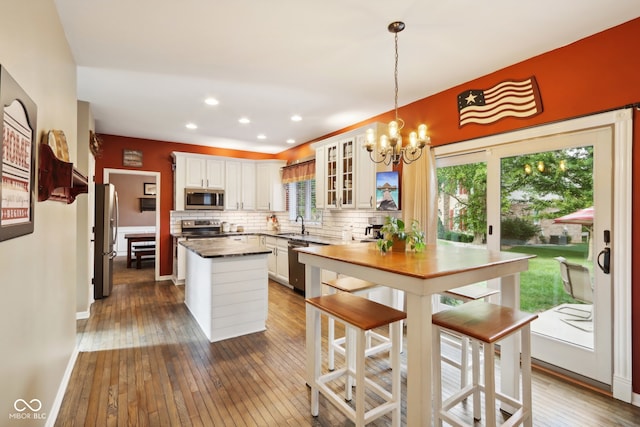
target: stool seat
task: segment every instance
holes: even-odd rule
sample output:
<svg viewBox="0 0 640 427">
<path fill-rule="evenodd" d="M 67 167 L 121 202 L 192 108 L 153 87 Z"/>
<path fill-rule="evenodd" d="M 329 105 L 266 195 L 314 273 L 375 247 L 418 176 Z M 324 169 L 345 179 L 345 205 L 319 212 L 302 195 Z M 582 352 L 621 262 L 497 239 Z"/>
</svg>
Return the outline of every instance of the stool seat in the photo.
<svg viewBox="0 0 640 427">
<path fill-rule="evenodd" d="M 461 301 L 465 302 L 478 300 L 483 299 L 500 292 L 498 289 L 494 289 L 483 286 L 476 284 L 472 284 L 444 291 L 442 294 Z"/>
<path fill-rule="evenodd" d="M 406 313 L 376 302 L 344 292 L 331 295 L 325 295 L 307 299 L 306 302 L 315 307 L 329 314 L 342 321 L 365 331 L 377 328 L 401 320 L 406 319 Z"/>
<path fill-rule="evenodd" d="M 312 320 L 313 348 L 311 388 L 311 414 L 316 417 L 319 412 L 319 397 L 320 393 L 350 419 L 358 427 L 362 427 L 387 413 L 391 413 L 393 427 L 399 427 L 401 419 L 401 399 L 400 395 L 401 385 L 400 358 L 400 321 L 407 317 L 404 312 L 368 299 L 356 296 L 346 292 L 341 292 L 306 299 L 307 309 L 311 309 Z M 355 345 L 355 367 L 348 362 L 354 349 L 347 339 L 345 350 L 345 367 L 322 375 L 321 350 L 321 330 L 320 313 L 342 322 L 356 334 Z M 366 352 L 365 335 L 367 331 L 386 325 L 391 325 L 391 348 L 389 352 L 391 368 L 391 391 L 366 376 L 365 356 Z M 344 397 L 339 396 L 329 384 L 341 377 L 346 377 Z M 373 402 L 365 402 L 365 388 L 380 397 Z M 353 378 L 355 378 L 355 408 L 345 402 L 351 400 Z"/>
<path fill-rule="evenodd" d="M 433 353 L 439 355 L 441 351 L 440 339 L 441 331 L 453 332 L 471 340 L 473 360 L 472 367 L 472 384 L 466 385 L 443 402 L 442 397 L 442 384 L 440 360 L 435 362 L 433 371 L 434 407 L 434 421 L 436 426 L 442 426 L 443 421 L 456 426 L 474 426 L 474 422 L 466 422 L 450 411 L 469 396 L 473 394 L 473 418 L 478 421 L 481 417 L 480 393 L 484 392 L 485 404 L 485 426 L 492 427 L 497 426 L 496 413 L 496 399 L 504 402 L 517 409 L 503 425 L 513 426 L 522 423 L 527 426 L 532 426 L 531 403 L 531 361 L 530 324 L 538 315 L 520 311 L 512 308 L 480 301 L 472 301 L 432 315 L 433 339 Z M 496 391 L 495 382 L 495 343 L 518 332 L 520 332 L 522 384 L 522 397 L 512 396 Z M 479 382 L 480 342 L 484 348 L 484 385 Z"/>
<path fill-rule="evenodd" d="M 520 329 L 524 325 L 536 319 L 538 315 L 519 311 L 512 308 L 478 301 L 460 305 L 452 309 L 439 312 L 432 316 L 432 323 L 436 325 L 486 343 L 493 343 Z"/>
<path fill-rule="evenodd" d="M 323 284 L 335 288 L 335 289 L 343 292 L 354 293 L 371 290 L 374 288 L 378 287 L 378 285 L 367 281 L 352 277 L 347 276 L 344 276 L 331 280 L 323 281 Z"/>
</svg>

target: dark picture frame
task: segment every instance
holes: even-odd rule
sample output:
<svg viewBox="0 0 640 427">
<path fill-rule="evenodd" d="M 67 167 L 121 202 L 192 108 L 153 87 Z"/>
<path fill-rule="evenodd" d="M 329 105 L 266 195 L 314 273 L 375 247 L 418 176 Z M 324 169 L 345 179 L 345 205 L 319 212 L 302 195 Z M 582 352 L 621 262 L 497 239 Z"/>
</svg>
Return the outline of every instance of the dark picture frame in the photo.
<svg viewBox="0 0 640 427">
<path fill-rule="evenodd" d="M 143 194 L 146 195 L 153 195 L 153 196 L 157 195 L 157 190 L 156 183 L 144 183 L 143 186 Z"/>
<path fill-rule="evenodd" d="M 34 232 L 35 201 L 36 195 L 35 172 L 37 129 L 37 106 L 1 64 L 0 66 L 0 117 L 3 128 L 2 139 L 0 145 L 0 174 L 2 181 L 0 188 L 0 241 L 4 241 Z"/>
</svg>

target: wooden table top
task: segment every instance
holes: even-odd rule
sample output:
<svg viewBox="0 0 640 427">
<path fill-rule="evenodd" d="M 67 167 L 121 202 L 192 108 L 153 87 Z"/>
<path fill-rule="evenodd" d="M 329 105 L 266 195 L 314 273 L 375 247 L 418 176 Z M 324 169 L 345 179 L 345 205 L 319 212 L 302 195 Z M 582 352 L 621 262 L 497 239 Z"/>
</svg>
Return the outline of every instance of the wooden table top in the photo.
<svg viewBox="0 0 640 427">
<path fill-rule="evenodd" d="M 442 245 L 427 245 L 424 251 L 419 253 L 411 252 L 388 252 L 382 255 L 374 242 L 341 245 L 317 246 L 294 249 L 299 252 L 315 255 L 329 259 L 372 268 L 421 279 L 427 279 L 486 268 L 492 266 L 524 260 L 535 257 L 534 255 L 486 250 L 482 248 Z"/>
</svg>

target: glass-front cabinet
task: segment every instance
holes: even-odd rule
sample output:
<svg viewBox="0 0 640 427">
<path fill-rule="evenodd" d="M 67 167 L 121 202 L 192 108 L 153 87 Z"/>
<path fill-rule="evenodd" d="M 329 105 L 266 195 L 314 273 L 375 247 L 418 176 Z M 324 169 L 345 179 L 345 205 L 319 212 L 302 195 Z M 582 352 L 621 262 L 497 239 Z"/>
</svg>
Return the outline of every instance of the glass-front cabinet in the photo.
<svg viewBox="0 0 640 427">
<path fill-rule="evenodd" d="M 354 147 L 355 143 L 354 138 L 347 138 L 324 147 L 326 163 L 325 166 L 326 173 L 325 178 L 325 208 L 352 208 L 355 206 L 354 201 L 354 189 L 353 184 L 354 168 L 355 164 L 354 159 Z"/>
<path fill-rule="evenodd" d="M 366 129 L 373 128 L 377 133 L 381 125 L 376 123 L 314 144 L 316 151 L 316 208 L 321 209 L 375 209 L 375 176 L 376 170 L 386 169 L 386 167 L 379 167 L 370 160 L 368 154 L 363 147 Z"/>
</svg>

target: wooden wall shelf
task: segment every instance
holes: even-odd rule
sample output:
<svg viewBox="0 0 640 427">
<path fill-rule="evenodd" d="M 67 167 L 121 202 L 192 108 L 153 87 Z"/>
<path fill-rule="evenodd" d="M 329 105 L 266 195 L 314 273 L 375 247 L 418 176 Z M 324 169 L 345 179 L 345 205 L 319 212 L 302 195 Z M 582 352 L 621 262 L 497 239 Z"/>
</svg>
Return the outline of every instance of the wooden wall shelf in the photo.
<svg viewBox="0 0 640 427">
<path fill-rule="evenodd" d="M 84 193 L 88 193 L 88 179 L 73 167 L 73 163 L 65 162 L 59 159 L 55 156 L 51 147 L 48 144 L 40 143 L 39 148 L 38 189 L 38 201 L 50 200 L 63 202 L 69 204 L 74 202 L 77 195 Z"/>
</svg>

